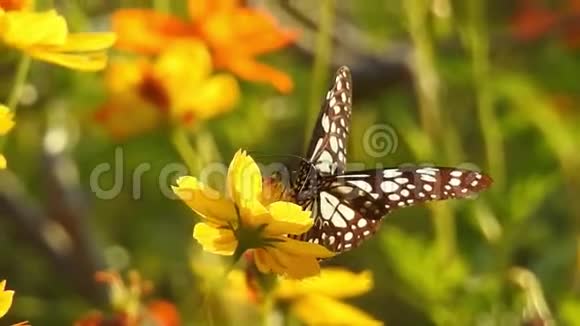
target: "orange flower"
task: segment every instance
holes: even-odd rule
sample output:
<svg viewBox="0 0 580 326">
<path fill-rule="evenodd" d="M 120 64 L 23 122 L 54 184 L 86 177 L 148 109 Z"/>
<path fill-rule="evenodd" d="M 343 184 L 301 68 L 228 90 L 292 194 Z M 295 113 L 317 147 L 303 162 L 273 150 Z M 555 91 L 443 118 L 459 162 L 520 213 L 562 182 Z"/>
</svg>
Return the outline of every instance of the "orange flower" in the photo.
<svg viewBox="0 0 580 326">
<path fill-rule="evenodd" d="M 178 18 L 148 10 L 131 9 L 117 11 L 113 17 L 113 28 L 118 34 L 117 46 L 122 49 L 148 54 L 158 54 L 171 41 L 187 39 L 202 39 L 212 51 L 215 67 L 228 69 L 240 77 L 249 81 L 270 83 L 280 91 L 286 93 L 291 91 L 293 87 L 292 81 L 287 74 L 255 60 L 256 56 L 280 49 L 295 41 L 298 35 L 296 31 L 284 29 L 278 26 L 274 18 L 263 11 L 242 6 L 239 0 L 189 0 L 189 6 L 190 22 L 183 21 Z"/>
<path fill-rule="evenodd" d="M 209 52 L 201 42 L 176 42 L 168 46 L 153 62 L 145 59 L 113 62 L 107 71 L 105 80 L 111 99 L 96 114 L 96 118 L 109 132 L 114 138 L 122 139 L 154 129 L 166 124 L 177 123 L 190 126 L 231 110 L 237 102 L 239 95 L 237 81 L 230 74 L 212 74 L 212 66 Z"/>
</svg>

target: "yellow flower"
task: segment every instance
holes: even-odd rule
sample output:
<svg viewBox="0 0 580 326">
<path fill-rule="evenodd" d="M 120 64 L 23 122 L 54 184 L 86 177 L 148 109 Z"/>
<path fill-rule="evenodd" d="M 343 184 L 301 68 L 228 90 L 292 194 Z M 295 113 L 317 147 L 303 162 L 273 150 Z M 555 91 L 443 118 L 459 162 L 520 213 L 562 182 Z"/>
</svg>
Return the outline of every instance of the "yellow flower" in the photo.
<svg viewBox="0 0 580 326">
<path fill-rule="evenodd" d="M 1 104 L 0 105 L 0 136 L 3 136 L 9 132 L 13 127 L 14 126 L 13 115 L 10 111 L 9 108 Z M 0 169 L 5 169 L 7 164 L 5 157 L 1 154 L 0 155 Z"/>
<path fill-rule="evenodd" d="M 355 307 L 338 300 L 359 296 L 369 291 L 373 286 L 373 281 L 371 273 L 367 271 L 356 274 L 344 269 L 336 268 L 326 268 L 321 270 L 320 275 L 298 280 L 280 278 L 271 293 L 276 302 L 284 306 L 289 305 L 289 311 L 307 325 L 381 325 L 382 323 L 366 313 Z M 260 289 L 257 280 L 239 270 L 234 270 L 228 274 L 228 286 L 225 292 L 234 305 L 246 304 L 250 301 L 256 303 L 261 296 Z"/>
<path fill-rule="evenodd" d="M 13 296 L 15 291 L 5 290 L 6 281 L 2 280 L 1 282 L 0 280 L 0 318 L 2 318 L 8 311 L 12 304 Z"/>
<path fill-rule="evenodd" d="M 202 217 L 202 221 L 195 226 L 193 236 L 207 251 L 223 255 L 241 255 L 245 250 L 254 248 L 253 252 L 257 267 L 262 273 L 273 272 L 293 278 L 301 278 L 318 274 L 320 269 L 318 259 L 335 255 L 322 246 L 289 238 L 287 235 L 298 235 L 307 231 L 312 225 L 311 213 L 292 203 L 283 201 L 277 201 L 266 205 L 260 201 L 262 197 L 262 177 L 256 162 L 243 151 L 238 151 L 230 164 L 227 177 L 227 197 L 222 196 L 216 191 L 200 183 L 197 179 L 189 176 L 178 179 L 174 192 Z"/>
<path fill-rule="evenodd" d="M 344 269 L 334 268 L 326 268 L 321 271 L 320 275 L 301 280 L 280 279 L 278 286 L 274 291 L 274 296 L 280 300 L 289 301 L 291 312 L 308 325 L 380 325 L 383 324 L 361 310 L 338 300 L 358 296 L 368 292 L 373 286 L 373 281 L 371 273 L 367 271 L 356 274 Z"/>
<path fill-rule="evenodd" d="M 170 123 L 178 123 L 187 126 L 192 126 L 200 121 L 209 119 L 231 110 L 239 100 L 239 88 L 236 80 L 229 74 L 212 74 L 211 58 L 207 48 L 201 42 L 189 42 L 185 43 L 173 43 L 164 50 L 154 62 L 144 59 L 117 61 L 112 63 L 107 70 L 105 81 L 111 98 L 97 113 L 96 118 L 109 132 L 113 137 L 120 139 L 139 134 Z"/>
<path fill-rule="evenodd" d="M 54 10 L 42 12 L 22 11 L 5 11 L 0 8 L 0 43 L 18 49 L 34 58 L 77 70 L 92 71 L 101 70 L 106 66 L 107 58 L 105 50 L 113 45 L 115 41 L 115 33 L 69 33 L 65 19 Z"/>
</svg>

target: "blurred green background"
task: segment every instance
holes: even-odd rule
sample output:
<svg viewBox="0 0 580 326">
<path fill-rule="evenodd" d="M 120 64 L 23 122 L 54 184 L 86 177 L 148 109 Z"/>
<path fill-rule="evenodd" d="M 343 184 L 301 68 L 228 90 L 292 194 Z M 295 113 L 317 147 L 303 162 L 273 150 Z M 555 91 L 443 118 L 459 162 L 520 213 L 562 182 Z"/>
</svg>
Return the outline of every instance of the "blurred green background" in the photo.
<svg viewBox="0 0 580 326">
<path fill-rule="evenodd" d="M 331 74 L 339 65 L 348 65 L 353 72 L 354 103 L 348 159 L 358 169 L 413 163 L 477 167 L 494 177 L 494 186 L 473 201 L 438 203 L 396 211 L 385 219 L 380 232 L 361 247 L 324 263 L 356 270 L 372 270 L 376 282 L 373 291 L 351 302 L 389 325 L 546 325 L 554 321 L 564 325 L 580 325 L 580 153 L 579 108 L 580 49 L 575 47 L 574 36 L 580 37 L 580 11 L 574 0 L 552 1 L 449 0 L 285 1 L 247 1 L 270 12 L 284 26 L 301 30 L 297 44 L 259 59 L 289 73 L 296 87 L 285 96 L 270 86 L 240 80 L 241 98 L 234 110 L 200 125 L 190 136 L 204 162 L 229 161 L 238 148 L 248 149 L 257 161 L 268 163 L 275 160 L 265 155 L 302 155 Z M 17 296 L 7 321 L 29 320 L 34 325 L 68 325 L 93 308 L 106 309 L 102 288 L 93 283 L 93 271 L 108 268 L 124 272 L 133 268 L 156 284 L 155 296 L 176 302 L 186 326 L 203 323 L 198 306 L 202 299 L 198 277 L 191 272 L 199 246 L 191 237 L 195 216 L 181 201 L 167 199 L 160 190 L 159 173 L 166 164 L 183 162 L 164 128 L 116 142 L 94 121 L 93 114 L 107 99 L 101 74 L 78 73 L 34 61 L 5 153 L 11 170 L 0 172 L 0 279 L 6 279 Z M 38 8 L 56 7 L 67 19 L 72 31 L 108 30 L 110 14 L 121 7 L 161 8 L 183 17 L 187 16 L 182 1 L 54 1 L 38 1 Z M 105 189 L 113 186 L 116 176 L 124 181 L 119 194 L 110 199 L 98 198 L 91 188 L 91 173 L 102 163 L 114 164 L 119 148 L 124 159 L 120 170 L 103 174 L 99 184 Z M 365 132 L 374 125 L 388 125 L 393 131 L 385 141 L 394 147 L 382 156 L 368 153 Z M 18 58 L 16 52 L 2 51 L 0 55 L 0 99 L 8 97 Z M 152 166 L 142 177 L 139 198 L 134 198 L 132 174 L 144 161 Z M 277 158 L 285 163 L 297 163 L 289 159 Z M 549 15 L 551 24 L 540 24 Z"/>
</svg>

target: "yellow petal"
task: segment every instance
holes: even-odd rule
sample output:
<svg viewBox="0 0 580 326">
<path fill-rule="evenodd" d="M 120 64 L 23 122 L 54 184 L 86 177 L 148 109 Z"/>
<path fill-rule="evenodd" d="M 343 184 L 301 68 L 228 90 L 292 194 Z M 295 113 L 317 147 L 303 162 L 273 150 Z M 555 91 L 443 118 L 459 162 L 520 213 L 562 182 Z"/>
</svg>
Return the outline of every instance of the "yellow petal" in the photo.
<svg viewBox="0 0 580 326">
<path fill-rule="evenodd" d="M 0 156 L 0 170 L 5 169 L 7 166 L 7 162 L 5 158 L 1 153 Z"/>
<path fill-rule="evenodd" d="M 232 230 L 224 228 L 217 228 L 202 222 L 195 225 L 193 236 L 202 246 L 205 251 L 221 255 L 233 255 L 238 243 Z"/>
<path fill-rule="evenodd" d="M 203 43 L 196 41 L 190 41 L 186 42 L 181 42 L 173 43 L 160 55 L 153 68 L 153 73 L 156 78 L 160 80 L 171 93 L 173 99 L 185 89 L 196 89 L 210 75 L 212 68 L 211 56 L 208 49 Z M 196 93 L 186 94 L 194 97 Z"/>
<path fill-rule="evenodd" d="M 107 56 L 105 52 L 98 52 L 75 54 L 58 52 L 50 48 L 42 47 L 33 47 L 26 50 L 29 55 L 37 59 L 76 70 L 85 71 L 96 71 L 104 69 L 107 63 Z"/>
<path fill-rule="evenodd" d="M 256 265 L 262 273 L 266 273 L 273 272 L 294 279 L 299 279 L 311 276 L 316 275 L 320 272 L 320 267 L 317 258 L 313 256 L 297 255 L 281 250 L 277 247 L 257 248 L 254 254 Z"/>
<path fill-rule="evenodd" d="M 16 11 L 7 12 L 0 17 L 0 37 L 5 44 L 18 48 L 25 48 L 36 45 L 61 45 L 65 44 L 68 33 L 68 29 L 65 19 L 54 10 L 44 12 Z"/>
<path fill-rule="evenodd" d="M 280 201 L 271 204 L 268 208 L 269 211 L 272 216 L 272 220 L 268 225 L 265 233 L 269 235 L 280 235 L 289 234 L 298 235 L 304 233 L 310 229 L 313 224 L 310 211 L 304 211 L 301 206 L 288 202 Z"/>
<path fill-rule="evenodd" d="M 289 238 L 284 238 L 284 241 L 276 243 L 276 248 L 288 253 L 300 256 L 312 257 L 323 258 L 328 258 L 332 257 L 336 254 L 334 253 L 323 246 L 316 244 L 297 240 Z"/>
<path fill-rule="evenodd" d="M 174 92 L 173 98 L 175 105 L 175 114 L 179 117 L 187 116 L 191 117 L 193 121 L 201 120 L 205 120 L 229 111 L 237 104 L 240 96 L 240 92 L 237 80 L 233 76 L 226 74 L 219 74 L 208 79 L 199 85 L 191 84 L 186 84 L 186 86 L 194 86 L 187 90 L 183 89 L 181 92 Z"/>
<path fill-rule="evenodd" d="M 295 302 L 291 308 L 292 313 L 298 317 L 308 325 L 359 325 L 363 326 L 370 325 L 382 325 L 383 323 L 375 319 L 363 311 L 355 307 L 324 296 L 312 294 L 305 297 Z"/>
<path fill-rule="evenodd" d="M 227 226 L 232 223 L 237 223 L 237 213 L 232 202 L 216 191 L 200 183 L 196 178 L 189 176 L 178 178 L 176 187 L 173 187 L 173 190 L 179 198 L 200 215 L 205 220 L 216 225 L 223 226 Z"/>
<path fill-rule="evenodd" d="M 272 272 L 282 274 L 285 268 L 277 261 L 275 259 L 271 252 L 273 248 L 258 248 L 254 250 L 254 256 L 256 265 L 260 272 L 264 273 L 268 273 Z"/>
<path fill-rule="evenodd" d="M 14 291 L 4 291 L 6 281 L 4 280 L 0 282 L 0 318 L 2 318 L 8 311 L 12 304 L 13 297 L 14 293 Z"/>
<path fill-rule="evenodd" d="M 66 41 L 63 45 L 58 46 L 58 50 L 61 52 L 88 52 L 99 51 L 107 49 L 111 47 L 115 43 L 116 39 L 116 33 L 106 32 L 104 33 L 79 33 L 69 34 Z"/>
<path fill-rule="evenodd" d="M 4 105 L 0 104 L 0 136 L 4 135 L 10 131 L 13 127 L 14 126 L 13 115 L 10 111 L 9 108 Z"/>
<path fill-rule="evenodd" d="M 320 294 L 328 297 L 339 298 L 345 298 L 359 296 L 369 291 L 373 286 L 372 274 L 368 271 L 364 271 L 360 273 L 354 273 L 345 269 L 337 268 L 326 268 L 321 270 L 320 275 L 304 279 L 299 281 L 284 279 L 280 281 L 275 291 L 277 298 L 288 299 L 309 294 Z"/>
<path fill-rule="evenodd" d="M 274 260 L 278 262 L 285 269 L 279 274 L 292 279 L 301 279 L 320 274 L 320 266 L 316 257 L 310 256 L 296 255 L 274 248 L 275 249 L 269 250 Z"/>
<path fill-rule="evenodd" d="M 227 182 L 228 193 L 238 206 L 243 208 L 250 207 L 260 209 L 260 212 L 254 212 L 255 215 L 263 214 L 265 210 L 260 207 L 259 200 L 261 198 L 262 188 L 262 178 L 260 170 L 254 160 L 249 156 L 243 150 L 239 150 L 232 160 L 228 169 Z"/>
</svg>

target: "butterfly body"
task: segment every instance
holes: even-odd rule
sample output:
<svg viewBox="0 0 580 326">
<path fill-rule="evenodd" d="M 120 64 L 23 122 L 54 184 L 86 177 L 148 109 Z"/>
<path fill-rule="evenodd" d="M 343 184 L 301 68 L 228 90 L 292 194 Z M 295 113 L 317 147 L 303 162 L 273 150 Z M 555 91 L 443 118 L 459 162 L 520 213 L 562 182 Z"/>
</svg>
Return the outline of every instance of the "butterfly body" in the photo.
<svg viewBox="0 0 580 326">
<path fill-rule="evenodd" d="M 346 162 L 347 144 L 352 106 L 352 82 L 349 69 L 342 66 L 337 72 L 332 86 L 328 92 L 322 106 L 307 153 L 306 159 L 302 162 L 296 178 L 292 181 L 291 198 L 304 208 L 312 211 L 314 225 L 308 232 L 299 236 L 301 240 L 318 243 L 337 253 L 355 248 L 377 231 L 384 216 L 397 209 L 429 201 L 470 197 L 491 186 L 491 178 L 477 171 L 447 167 L 411 166 L 350 172 L 346 172 Z"/>
</svg>

